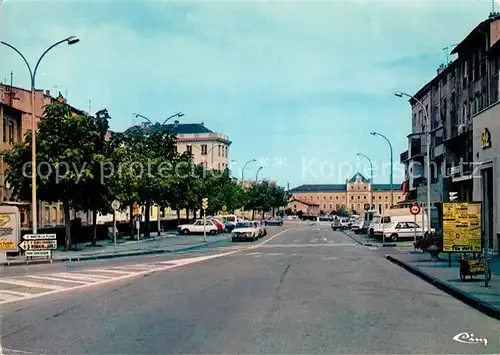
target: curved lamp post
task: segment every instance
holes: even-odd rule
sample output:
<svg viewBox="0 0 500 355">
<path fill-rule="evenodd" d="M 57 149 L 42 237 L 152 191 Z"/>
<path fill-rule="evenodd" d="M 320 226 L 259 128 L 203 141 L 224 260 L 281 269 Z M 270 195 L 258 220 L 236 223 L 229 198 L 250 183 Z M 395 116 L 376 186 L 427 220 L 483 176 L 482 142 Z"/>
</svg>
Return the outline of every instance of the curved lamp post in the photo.
<svg viewBox="0 0 500 355">
<path fill-rule="evenodd" d="M 402 98 L 404 96 L 408 97 L 416 102 L 421 107 L 423 111 L 425 116 L 424 118 L 427 123 L 427 132 L 425 132 L 426 138 L 426 156 L 427 162 L 426 160 L 427 177 L 426 181 L 427 189 L 427 217 L 428 231 L 431 232 L 431 183 L 430 160 L 430 132 L 431 128 L 430 119 L 428 112 L 424 104 L 419 100 L 412 95 L 402 92 L 396 92 L 395 96 Z"/>
<path fill-rule="evenodd" d="M 232 160 L 232 162 L 240 166 L 241 170 L 241 178 L 242 184 L 244 181 L 244 172 L 246 168 L 250 163 L 258 161 L 255 159 L 251 159 L 247 161 L 243 166 L 235 160 Z"/>
<path fill-rule="evenodd" d="M 70 36 L 53 44 L 44 51 L 37 61 L 33 70 L 32 69 L 24 55 L 14 46 L 1 40 L 0 43 L 14 50 L 22 59 L 26 65 L 30 74 L 31 96 L 31 108 L 32 130 L 31 138 L 32 150 L 32 207 L 32 226 L 33 234 L 37 234 L 37 188 L 36 171 L 37 173 L 36 164 L 36 134 L 37 126 L 35 114 L 35 81 L 38 68 L 42 60 L 48 52 L 58 45 L 65 43 L 72 45 L 78 43 L 79 39 L 74 36 Z"/>
<path fill-rule="evenodd" d="M 362 153 L 357 153 L 357 156 L 361 156 L 367 159 L 370 165 L 370 205 L 370 209 L 373 208 L 373 165 L 371 160 L 369 157 Z"/>
<path fill-rule="evenodd" d="M 259 173 L 263 168 L 263 166 L 260 166 L 257 171 L 256 174 L 256 182 L 258 182 L 258 179 Z"/>
<path fill-rule="evenodd" d="M 391 143 L 389 139 L 384 135 L 380 133 L 376 132 L 371 132 L 370 134 L 374 136 L 376 135 L 381 137 L 386 140 L 389 146 L 390 150 L 390 188 L 391 194 L 390 205 L 392 208 L 393 204 L 393 148 Z"/>
</svg>

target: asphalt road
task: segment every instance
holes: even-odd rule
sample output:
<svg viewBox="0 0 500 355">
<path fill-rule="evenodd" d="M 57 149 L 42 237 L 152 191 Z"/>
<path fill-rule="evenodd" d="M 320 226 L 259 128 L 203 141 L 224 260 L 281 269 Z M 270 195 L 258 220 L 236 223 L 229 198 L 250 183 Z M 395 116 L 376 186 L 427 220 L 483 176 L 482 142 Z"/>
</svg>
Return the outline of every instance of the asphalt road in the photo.
<svg viewBox="0 0 500 355">
<path fill-rule="evenodd" d="M 144 272 L 128 278 L 95 285 L 90 284 L 79 290 L 58 292 L 41 297 L 2 305 L 1 342 L 5 354 L 41 353 L 46 354 L 86 354 L 253 353 L 420 353 L 500 353 L 500 322 L 481 314 L 384 259 L 381 251 L 359 245 L 340 232 L 333 232 L 327 227 L 300 226 L 260 242 L 250 249 L 214 249 L 204 254 L 209 257 L 224 251 L 234 253 L 156 272 Z M 139 265 L 170 265 L 169 256 L 135 259 L 132 264 L 123 265 L 121 270 Z M 463 331 L 488 340 L 487 344 L 460 344 L 452 338 Z M 87 263 L 88 268 L 104 266 Z M 200 252 L 182 257 L 205 255 Z"/>
</svg>

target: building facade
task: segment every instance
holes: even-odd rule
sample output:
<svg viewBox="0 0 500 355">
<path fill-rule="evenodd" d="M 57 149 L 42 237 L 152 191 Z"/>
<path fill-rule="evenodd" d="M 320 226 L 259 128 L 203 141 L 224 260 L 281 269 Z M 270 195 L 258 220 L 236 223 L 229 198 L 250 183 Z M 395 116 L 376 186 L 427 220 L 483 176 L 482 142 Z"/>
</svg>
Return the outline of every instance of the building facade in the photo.
<svg viewBox="0 0 500 355">
<path fill-rule="evenodd" d="M 229 147 L 231 144 L 229 137 L 223 134 L 214 132 L 206 127 L 203 122 L 199 123 L 181 123 L 177 120 L 172 124 L 165 125 L 164 128 L 176 136 L 176 148 L 178 153 L 188 152 L 192 155 L 193 161 L 197 164 L 203 164 L 206 169 L 223 171 L 224 169 L 229 168 Z M 143 130 L 148 131 L 155 129 L 147 122 L 140 126 Z"/>
<path fill-rule="evenodd" d="M 328 214 L 340 209 L 344 209 L 351 212 L 354 211 L 359 214 L 362 214 L 366 205 L 371 203 L 372 207 L 380 212 L 391 207 L 390 204 L 391 188 L 389 184 L 373 184 L 361 174 L 357 173 L 344 184 L 325 184 L 303 185 L 291 189 L 292 199 L 287 207 L 293 211 L 298 212 L 300 209 L 305 215 L 309 211 L 316 211 L 320 213 Z M 393 189 L 394 203 L 396 204 L 404 199 L 400 185 L 394 185 Z M 307 211 L 301 209 L 308 207 Z"/>
<path fill-rule="evenodd" d="M 460 201 L 472 201 L 474 187 L 472 175 L 473 165 L 473 117 L 499 100 L 498 52 L 491 51 L 500 38 L 500 14 L 492 13 L 488 19 L 482 22 L 463 40 L 455 48 L 451 53 L 459 55 L 455 61 L 440 66 L 437 72 L 437 76 L 416 93 L 410 101 L 412 109 L 412 132 L 408 136 L 408 149 L 400 155 L 400 161 L 406 168 L 407 201 L 417 201 L 421 203 L 427 201 L 427 178 L 431 178 L 431 202 L 449 201 L 449 192 L 457 192 Z M 430 143 L 430 172 L 427 168 L 427 143 L 428 139 Z"/>
</svg>

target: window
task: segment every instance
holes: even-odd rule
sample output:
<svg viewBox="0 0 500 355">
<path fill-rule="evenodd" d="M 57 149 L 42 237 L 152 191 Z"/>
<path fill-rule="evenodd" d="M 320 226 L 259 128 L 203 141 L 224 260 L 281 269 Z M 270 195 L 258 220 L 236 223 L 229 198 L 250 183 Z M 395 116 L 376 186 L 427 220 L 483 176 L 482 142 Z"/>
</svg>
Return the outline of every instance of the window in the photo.
<svg viewBox="0 0 500 355">
<path fill-rule="evenodd" d="M 207 146 L 208 145 L 205 144 L 201 145 L 201 155 L 207 155 Z"/>
<path fill-rule="evenodd" d="M 367 198 L 367 196 L 363 196 L 363 199 L 366 200 Z"/>
<path fill-rule="evenodd" d="M 6 117 L 3 117 L 3 141 L 6 142 L 7 142 L 7 121 Z"/>
<path fill-rule="evenodd" d="M 388 196 L 385 196 L 385 199 L 388 200 Z"/>
<path fill-rule="evenodd" d="M 225 146 L 224 150 L 225 148 L 225 155 L 227 158 L 228 154 L 228 146 Z"/>
<path fill-rule="evenodd" d="M 351 200 L 354 200 L 354 196 L 351 196 Z"/>
<path fill-rule="evenodd" d="M 379 199 L 382 199 L 382 196 L 379 196 Z"/>
<path fill-rule="evenodd" d="M 189 154 L 192 154 L 192 146 L 191 145 L 187 145 L 186 150 Z"/>
<path fill-rule="evenodd" d="M 10 144 L 14 143 L 14 123 L 11 121 L 9 121 L 8 126 L 9 142 Z"/>
<path fill-rule="evenodd" d="M 351 204 L 351 209 L 354 209 L 355 207 L 355 205 L 353 204 Z"/>
<path fill-rule="evenodd" d="M 367 188 L 365 185 L 364 187 L 365 191 Z"/>
<path fill-rule="evenodd" d="M 340 197 L 336 196 L 336 200 L 340 199 L 338 198 Z"/>
<path fill-rule="evenodd" d="M 360 196 L 357 196 L 359 201 L 360 197 Z"/>
<path fill-rule="evenodd" d="M 218 156 L 221 156 L 221 145 L 218 145 Z"/>
<path fill-rule="evenodd" d="M 339 204 L 336 204 L 335 207 L 337 210 L 339 208 Z"/>
<path fill-rule="evenodd" d="M 329 196 L 329 199 L 332 200 L 332 196 Z"/>
<path fill-rule="evenodd" d="M 388 204 L 385 204 L 385 209 L 387 209 L 389 207 Z"/>
</svg>

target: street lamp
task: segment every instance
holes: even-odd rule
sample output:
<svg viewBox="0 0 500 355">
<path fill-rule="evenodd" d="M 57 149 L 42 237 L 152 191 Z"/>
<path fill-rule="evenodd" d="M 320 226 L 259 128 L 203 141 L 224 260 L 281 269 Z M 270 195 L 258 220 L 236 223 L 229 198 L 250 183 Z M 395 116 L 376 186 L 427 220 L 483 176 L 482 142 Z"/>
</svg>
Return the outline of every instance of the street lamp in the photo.
<svg viewBox="0 0 500 355">
<path fill-rule="evenodd" d="M 32 70 L 30 65 L 25 56 L 14 46 L 1 40 L 0 43 L 12 49 L 22 58 L 28 69 L 30 77 L 31 93 L 31 106 L 32 132 L 31 136 L 32 152 L 32 203 L 32 226 L 33 234 L 37 234 L 37 185 L 36 174 L 37 170 L 36 167 L 36 134 L 37 126 L 35 114 L 35 81 L 38 68 L 42 60 L 47 53 L 55 47 L 64 43 L 71 45 L 78 43 L 80 40 L 74 36 L 70 36 L 53 44 L 45 50 L 39 58 L 35 65 L 34 70 Z"/>
<path fill-rule="evenodd" d="M 431 131 L 430 119 L 427 109 L 423 103 L 412 95 L 402 92 L 396 92 L 395 96 L 402 98 L 404 96 L 408 97 L 416 102 L 422 109 L 425 115 L 424 119 L 427 123 L 427 132 L 425 132 L 426 138 L 426 155 L 427 163 L 426 161 L 427 175 L 426 183 L 427 185 L 427 217 L 428 231 L 430 234 L 431 228 L 431 183 L 430 160 L 430 129 Z"/>
<path fill-rule="evenodd" d="M 370 209 L 374 208 L 373 207 L 373 165 L 371 160 L 369 157 L 362 153 L 357 153 L 357 156 L 361 156 L 367 159 L 370 165 Z"/>
<path fill-rule="evenodd" d="M 257 171 L 256 174 L 256 182 L 258 182 L 258 177 L 260 170 L 264 169 L 263 168 L 263 166 L 260 166 Z"/>
<path fill-rule="evenodd" d="M 393 148 L 391 143 L 389 139 L 384 135 L 380 133 L 376 132 L 371 132 L 370 134 L 374 136 L 377 135 L 385 139 L 387 142 L 389 146 L 390 150 L 390 188 L 391 194 L 390 205 L 392 208 L 393 204 Z"/>
<path fill-rule="evenodd" d="M 250 159 L 250 160 L 246 162 L 243 166 L 236 161 L 237 160 L 232 160 L 231 162 L 236 164 L 240 166 L 241 170 L 241 178 L 242 184 L 244 181 L 244 172 L 246 168 L 250 163 L 258 161 L 255 159 Z"/>
</svg>

